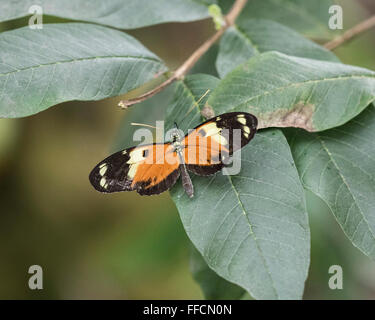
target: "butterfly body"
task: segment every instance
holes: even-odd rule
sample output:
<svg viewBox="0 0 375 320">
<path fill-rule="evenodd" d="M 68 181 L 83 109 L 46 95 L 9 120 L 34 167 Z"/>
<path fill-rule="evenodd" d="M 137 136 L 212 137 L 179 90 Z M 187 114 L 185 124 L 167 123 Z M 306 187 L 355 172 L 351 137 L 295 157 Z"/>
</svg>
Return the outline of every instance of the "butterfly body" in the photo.
<svg viewBox="0 0 375 320">
<path fill-rule="evenodd" d="M 234 112 L 221 115 L 208 120 L 198 126 L 184 136 L 176 129 L 172 134 L 172 142 L 158 143 L 129 148 L 113 154 L 99 163 L 91 172 L 89 178 L 91 183 L 97 191 L 106 193 L 135 190 L 142 195 L 149 195 L 158 194 L 167 190 L 175 184 L 180 175 L 184 189 L 189 197 L 193 197 L 194 189 L 188 171 L 204 176 L 213 174 L 225 167 L 225 161 L 237 150 L 241 148 L 251 140 L 256 132 L 257 124 L 257 118 L 249 113 Z M 236 140 L 236 132 L 239 133 Z"/>
<path fill-rule="evenodd" d="M 180 163 L 179 169 L 182 180 L 182 184 L 185 191 L 191 199 L 194 195 L 194 188 L 186 167 L 183 153 L 184 149 L 184 147 L 182 143 L 182 138 L 177 130 L 176 130 L 174 134 L 172 134 L 173 138 L 173 144 L 174 150 L 178 155 Z M 175 125 L 176 127 L 177 129 L 177 125 Z"/>
</svg>

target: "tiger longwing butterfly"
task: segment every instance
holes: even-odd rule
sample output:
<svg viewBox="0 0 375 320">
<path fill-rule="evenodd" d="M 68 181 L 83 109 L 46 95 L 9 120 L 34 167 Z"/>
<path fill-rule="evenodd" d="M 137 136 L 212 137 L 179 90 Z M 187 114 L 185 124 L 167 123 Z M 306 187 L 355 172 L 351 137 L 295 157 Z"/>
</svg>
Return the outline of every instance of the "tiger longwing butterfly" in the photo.
<svg viewBox="0 0 375 320">
<path fill-rule="evenodd" d="M 159 194 L 171 188 L 176 182 L 181 174 L 182 184 L 188 196 L 193 198 L 194 192 L 193 185 L 187 170 L 202 176 L 211 175 L 222 169 L 225 165 L 225 161 L 237 150 L 246 145 L 255 135 L 257 128 L 257 118 L 249 113 L 239 112 L 232 112 L 220 115 L 206 121 L 196 127 L 183 137 L 177 129 L 172 135 L 172 141 L 165 143 L 157 143 L 129 148 L 115 153 L 100 162 L 92 171 L 89 176 L 90 181 L 96 190 L 106 193 L 125 191 L 136 191 L 142 195 L 150 195 Z M 239 139 L 235 139 L 234 131 L 240 132 Z"/>
</svg>

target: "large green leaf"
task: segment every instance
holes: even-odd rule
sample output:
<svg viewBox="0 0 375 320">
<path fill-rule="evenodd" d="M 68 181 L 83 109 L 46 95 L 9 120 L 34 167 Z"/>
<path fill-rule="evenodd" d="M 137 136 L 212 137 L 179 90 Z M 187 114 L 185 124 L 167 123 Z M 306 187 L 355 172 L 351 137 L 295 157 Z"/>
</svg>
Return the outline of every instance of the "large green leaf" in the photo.
<svg viewBox="0 0 375 320">
<path fill-rule="evenodd" d="M 343 126 L 327 131 L 316 134 L 309 134 L 301 130 L 294 130 L 288 134 L 294 159 L 304 186 L 322 198 L 329 206 L 345 233 L 352 242 L 356 246 L 371 258 L 375 260 L 375 107 L 371 105 L 357 117 Z"/>
<path fill-rule="evenodd" d="M 175 201 L 185 228 L 191 240 L 204 257 L 208 265 L 222 277 L 244 288 L 256 299 L 301 299 L 309 264 L 309 232 L 303 192 L 285 139 L 279 131 L 275 129 L 259 133 L 251 144 L 242 151 L 242 164 L 241 173 L 235 176 L 225 176 L 220 173 L 212 177 L 192 177 L 195 190 L 195 199 L 188 199 L 180 185 L 172 189 L 172 196 Z"/>
<path fill-rule="evenodd" d="M 223 278 L 244 288 L 256 299 L 286 299 L 301 298 L 309 264 L 309 230 L 303 189 L 300 183 L 286 139 L 279 130 L 269 130 L 258 133 L 253 141 L 241 151 L 242 166 L 240 174 L 233 176 L 224 175 L 220 173 L 210 177 L 192 176 L 195 192 L 194 199 L 189 199 L 178 182 L 171 192 L 188 235 L 209 266 Z M 215 86 L 217 79 L 206 75 L 193 75 L 176 84 L 175 99 L 168 111 L 168 124 L 175 120 L 183 130 L 193 127 L 203 120 L 201 113 L 204 101 L 197 105 L 195 104 L 206 90 Z M 193 111 L 186 116 L 187 111 L 193 106 Z"/>
<path fill-rule="evenodd" d="M 301 0 L 249 0 L 243 11 L 237 20 L 237 24 L 241 27 L 243 23 L 252 18 L 269 19 L 281 23 L 309 36 L 316 36 L 320 38 L 325 37 L 332 37 L 332 32 L 327 25 L 330 17 L 329 12 L 329 7 L 335 3 L 331 0 L 315 0 L 311 1 Z M 224 0 L 220 0 L 219 3 L 223 10 L 228 11 L 233 1 Z"/>
<path fill-rule="evenodd" d="M 182 22 L 203 19 L 209 17 L 207 6 L 217 1 L 213 0 L 141 0 L 69 0 L 15 0 L 17 1 L 7 2 L 3 1 L 0 5 L 0 21 L 4 21 L 29 15 L 29 8 L 34 5 L 41 5 L 44 14 L 70 19 L 93 22 L 123 29 L 130 29 L 162 23 L 175 21 Z"/>
<path fill-rule="evenodd" d="M 375 72 L 365 69 L 337 63 L 294 57 L 275 52 L 268 52 L 253 57 L 247 62 L 241 65 L 227 75 L 210 96 L 208 103 L 218 113 L 233 111 L 245 111 L 255 114 L 258 118 L 260 128 L 271 127 L 299 127 L 311 131 L 320 131 L 344 124 L 358 114 L 370 103 L 375 99 Z"/>
<path fill-rule="evenodd" d="M 290 55 L 307 58 L 338 62 L 338 58 L 331 52 L 326 49 L 307 39 L 293 30 L 278 23 L 269 20 L 255 19 L 250 19 L 245 21 L 239 26 L 236 25 L 226 30 L 220 42 L 220 47 L 216 65 L 218 71 L 221 77 L 225 76 L 229 72 L 242 63 L 248 60 L 254 55 L 269 51 L 278 51 Z"/>
<path fill-rule="evenodd" d="M 127 92 L 150 80 L 166 68 L 159 58 L 148 50 L 135 39 L 124 33 L 109 28 L 88 24 L 68 23 L 45 25 L 42 30 L 32 30 L 27 27 L 6 32 L 0 34 L 0 117 L 19 117 L 34 114 L 60 102 L 72 100 L 98 100 Z"/>
</svg>

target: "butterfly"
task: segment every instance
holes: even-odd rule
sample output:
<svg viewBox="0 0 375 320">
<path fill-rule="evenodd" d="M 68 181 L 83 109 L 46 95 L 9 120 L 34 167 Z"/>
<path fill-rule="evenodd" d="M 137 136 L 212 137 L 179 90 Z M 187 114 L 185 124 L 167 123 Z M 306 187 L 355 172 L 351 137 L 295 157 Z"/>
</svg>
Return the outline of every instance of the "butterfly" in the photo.
<svg viewBox="0 0 375 320">
<path fill-rule="evenodd" d="M 194 194 L 194 189 L 188 171 L 201 176 L 211 175 L 219 171 L 226 165 L 226 161 L 234 152 L 247 144 L 255 135 L 257 128 L 257 118 L 252 114 L 241 112 L 232 112 L 219 115 L 200 124 L 184 136 L 178 129 L 171 134 L 172 140 L 168 142 L 136 146 L 114 153 L 96 165 L 89 175 L 89 179 L 94 188 L 100 192 L 107 193 L 126 191 L 136 191 L 141 195 L 150 195 L 159 194 L 171 188 L 181 175 L 182 185 L 190 199 Z"/>
</svg>

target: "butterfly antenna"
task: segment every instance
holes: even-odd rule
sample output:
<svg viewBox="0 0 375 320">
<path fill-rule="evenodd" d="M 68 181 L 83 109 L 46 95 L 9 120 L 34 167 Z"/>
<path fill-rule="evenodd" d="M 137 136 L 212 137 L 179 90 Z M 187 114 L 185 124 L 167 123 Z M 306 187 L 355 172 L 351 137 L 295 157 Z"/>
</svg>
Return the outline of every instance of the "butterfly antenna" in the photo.
<svg viewBox="0 0 375 320">
<path fill-rule="evenodd" d="M 151 125 L 139 123 L 132 122 L 131 125 L 135 126 L 139 126 L 150 127 L 151 128 L 156 129 L 156 127 Z"/>
<path fill-rule="evenodd" d="M 210 89 L 207 89 L 209 90 L 205 90 L 207 91 L 195 102 L 194 103 L 187 113 L 186 113 L 184 117 L 181 121 L 183 121 L 190 112 L 196 107 L 197 107 L 202 100 L 210 91 Z"/>
</svg>

